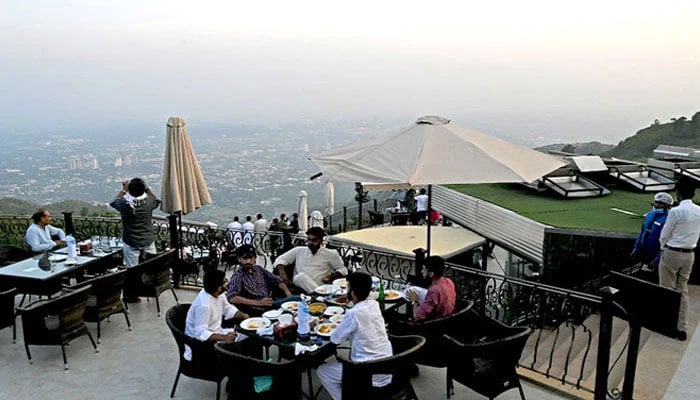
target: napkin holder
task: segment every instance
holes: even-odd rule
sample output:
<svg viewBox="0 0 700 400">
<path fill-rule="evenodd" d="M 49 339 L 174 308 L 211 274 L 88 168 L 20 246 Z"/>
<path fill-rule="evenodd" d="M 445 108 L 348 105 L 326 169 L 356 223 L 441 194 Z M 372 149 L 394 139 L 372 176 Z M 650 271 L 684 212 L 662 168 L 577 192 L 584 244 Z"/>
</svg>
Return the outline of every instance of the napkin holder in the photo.
<svg viewBox="0 0 700 400">
<path fill-rule="evenodd" d="M 81 255 L 88 255 L 92 253 L 93 251 L 92 241 L 89 239 L 79 243 L 79 250 Z"/>
<path fill-rule="evenodd" d="M 292 342 L 296 341 L 298 335 L 297 332 L 297 323 L 293 322 L 286 324 L 278 324 L 274 325 L 274 338 L 283 342 Z"/>
</svg>

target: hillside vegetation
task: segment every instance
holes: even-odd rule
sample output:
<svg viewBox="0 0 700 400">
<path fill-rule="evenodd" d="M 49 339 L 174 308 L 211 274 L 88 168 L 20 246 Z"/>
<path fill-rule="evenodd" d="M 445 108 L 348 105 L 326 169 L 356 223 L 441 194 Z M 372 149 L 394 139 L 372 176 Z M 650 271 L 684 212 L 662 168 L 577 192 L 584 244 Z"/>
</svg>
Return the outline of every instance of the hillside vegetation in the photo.
<svg viewBox="0 0 700 400">
<path fill-rule="evenodd" d="M 35 212 L 38 208 L 42 207 L 47 209 L 53 214 L 59 215 L 64 211 L 72 211 L 75 216 L 118 216 L 115 210 L 104 204 L 94 204 L 89 202 L 78 200 L 66 200 L 50 204 L 41 205 L 28 201 L 20 199 L 5 197 L 7 198 L 0 198 L 0 215 L 29 215 Z"/>
</svg>

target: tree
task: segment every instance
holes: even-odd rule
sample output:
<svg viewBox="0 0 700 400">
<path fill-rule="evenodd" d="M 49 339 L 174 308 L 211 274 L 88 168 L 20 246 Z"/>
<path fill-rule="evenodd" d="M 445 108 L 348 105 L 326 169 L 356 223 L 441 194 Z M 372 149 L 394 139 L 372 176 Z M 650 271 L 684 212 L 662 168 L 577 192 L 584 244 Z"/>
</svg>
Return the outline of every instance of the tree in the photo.
<svg viewBox="0 0 700 400">
<path fill-rule="evenodd" d="M 80 211 L 80 215 L 83 217 L 87 216 L 89 214 L 89 210 L 88 207 L 84 206 L 85 207 L 82 207 Z"/>
<path fill-rule="evenodd" d="M 567 144 L 567 145 L 563 147 L 561 151 L 563 152 L 570 153 L 576 153 L 576 148 L 575 146 L 571 144 Z"/>
</svg>

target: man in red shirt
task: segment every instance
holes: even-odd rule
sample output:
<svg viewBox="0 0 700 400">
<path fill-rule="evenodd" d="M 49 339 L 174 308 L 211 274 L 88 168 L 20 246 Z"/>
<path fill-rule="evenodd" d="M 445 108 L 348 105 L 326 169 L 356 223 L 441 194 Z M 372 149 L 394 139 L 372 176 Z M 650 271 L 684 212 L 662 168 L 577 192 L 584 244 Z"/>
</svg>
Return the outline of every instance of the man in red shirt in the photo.
<svg viewBox="0 0 700 400">
<path fill-rule="evenodd" d="M 438 256 L 431 256 L 426 259 L 421 271 L 423 278 L 431 280 L 431 284 L 422 300 L 420 291 L 412 288 L 406 292 L 413 305 L 413 315 L 415 321 L 445 317 L 452 314 L 455 309 L 456 293 L 455 286 L 452 280 L 443 276 L 444 264 L 444 260 Z"/>
</svg>

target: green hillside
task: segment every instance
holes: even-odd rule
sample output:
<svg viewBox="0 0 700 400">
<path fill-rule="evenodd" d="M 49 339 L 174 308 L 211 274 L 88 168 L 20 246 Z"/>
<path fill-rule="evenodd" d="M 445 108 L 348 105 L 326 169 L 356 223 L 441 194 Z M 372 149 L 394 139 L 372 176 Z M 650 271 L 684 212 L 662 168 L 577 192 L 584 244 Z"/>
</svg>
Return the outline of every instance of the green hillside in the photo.
<svg viewBox="0 0 700 400">
<path fill-rule="evenodd" d="M 53 214 L 59 215 L 64 211 L 72 211 L 75 216 L 118 216 L 115 210 L 105 204 L 94 204 L 89 202 L 77 200 L 67 200 L 55 203 L 42 205 L 20 199 L 5 197 L 7 198 L 0 198 L 0 215 L 29 215 L 33 213 L 40 207 L 46 208 Z"/>
<path fill-rule="evenodd" d="M 653 151 L 660 144 L 688 147 L 700 148 L 700 112 L 696 112 L 690 120 L 685 117 L 680 117 L 668 123 L 660 123 L 656 122 L 650 126 L 639 131 L 635 135 L 621 141 L 618 146 L 602 154 L 603 157 L 613 157 L 644 162 L 648 158 L 653 157 Z"/>
</svg>

